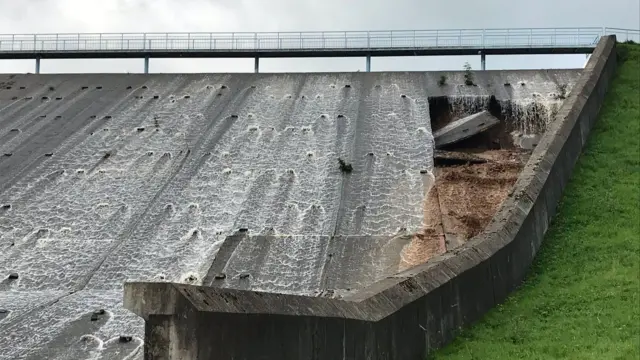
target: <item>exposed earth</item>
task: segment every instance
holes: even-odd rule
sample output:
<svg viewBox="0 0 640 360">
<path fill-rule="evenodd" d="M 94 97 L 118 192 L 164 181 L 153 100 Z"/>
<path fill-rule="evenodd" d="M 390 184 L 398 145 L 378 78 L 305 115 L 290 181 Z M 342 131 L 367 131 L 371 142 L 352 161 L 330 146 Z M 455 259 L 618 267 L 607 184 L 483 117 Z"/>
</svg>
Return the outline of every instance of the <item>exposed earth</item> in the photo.
<svg viewBox="0 0 640 360">
<path fill-rule="evenodd" d="M 425 202 L 425 228 L 423 232 L 414 236 L 410 245 L 405 248 L 402 255 L 401 271 L 424 262 L 434 256 L 442 254 L 459 246 L 482 231 L 490 221 L 513 187 L 529 155 L 529 151 L 517 149 L 487 150 L 467 149 L 459 154 L 472 154 L 473 158 L 487 160 L 483 163 L 471 163 L 456 165 L 435 167 L 435 183 L 430 189 Z"/>
</svg>

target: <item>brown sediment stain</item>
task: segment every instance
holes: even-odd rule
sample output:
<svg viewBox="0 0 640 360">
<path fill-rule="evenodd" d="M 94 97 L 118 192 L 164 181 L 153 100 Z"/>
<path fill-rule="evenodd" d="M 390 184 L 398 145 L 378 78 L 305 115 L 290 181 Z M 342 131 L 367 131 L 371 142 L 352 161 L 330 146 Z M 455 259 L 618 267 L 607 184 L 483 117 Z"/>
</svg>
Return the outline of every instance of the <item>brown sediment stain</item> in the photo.
<svg viewBox="0 0 640 360">
<path fill-rule="evenodd" d="M 402 271 L 425 262 L 432 257 L 443 253 L 446 251 L 444 230 L 442 224 L 442 216 L 439 205 L 437 183 L 432 174 L 427 174 L 426 194 L 423 206 L 423 230 L 419 233 L 413 234 L 411 241 L 408 245 L 404 247 L 401 253 L 401 260 L 398 271 Z"/>
</svg>

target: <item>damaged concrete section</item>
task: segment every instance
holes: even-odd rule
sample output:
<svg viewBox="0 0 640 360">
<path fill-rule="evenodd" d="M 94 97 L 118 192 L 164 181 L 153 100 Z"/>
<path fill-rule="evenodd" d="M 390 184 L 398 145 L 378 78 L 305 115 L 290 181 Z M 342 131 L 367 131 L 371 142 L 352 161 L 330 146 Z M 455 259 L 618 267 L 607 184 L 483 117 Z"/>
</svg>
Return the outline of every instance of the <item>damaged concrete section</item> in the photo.
<svg viewBox="0 0 640 360">
<path fill-rule="evenodd" d="M 527 151 L 502 149 L 504 150 L 490 150 L 473 155 L 468 164 L 448 166 L 436 166 L 436 180 L 435 187 L 438 193 L 438 198 L 447 250 L 452 250 L 461 246 L 468 240 L 482 232 L 489 223 L 511 191 L 529 155 Z"/>
</svg>

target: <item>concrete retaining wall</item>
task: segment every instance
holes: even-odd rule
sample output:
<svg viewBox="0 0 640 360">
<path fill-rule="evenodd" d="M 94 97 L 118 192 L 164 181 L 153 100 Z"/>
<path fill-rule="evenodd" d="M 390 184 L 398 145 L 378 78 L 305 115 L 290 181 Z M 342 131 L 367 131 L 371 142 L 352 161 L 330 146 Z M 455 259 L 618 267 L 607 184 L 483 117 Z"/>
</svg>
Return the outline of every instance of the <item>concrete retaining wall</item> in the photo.
<svg viewBox="0 0 640 360">
<path fill-rule="evenodd" d="M 129 283 L 125 285 L 125 306 L 146 319 L 145 358 L 150 359 L 251 359 L 298 360 L 302 359 L 333 360 L 341 359 L 366 360 L 424 359 L 427 354 L 452 340 L 457 329 L 478 319 L 488 310 L 505 299 L 508 294 L 520 284 L 539 248 L 562 193 L 594 122 L 616 67 L 615 37 L 604 37 L 597 46 L 577 84 L 550 127 L 537 146 L 510 195 L 485 231 L 454 252 L 446 254 L 410 270 L 379 282 L 350 297 L 341 300 L 273 294 L 163 283 Z"/>
</svg>

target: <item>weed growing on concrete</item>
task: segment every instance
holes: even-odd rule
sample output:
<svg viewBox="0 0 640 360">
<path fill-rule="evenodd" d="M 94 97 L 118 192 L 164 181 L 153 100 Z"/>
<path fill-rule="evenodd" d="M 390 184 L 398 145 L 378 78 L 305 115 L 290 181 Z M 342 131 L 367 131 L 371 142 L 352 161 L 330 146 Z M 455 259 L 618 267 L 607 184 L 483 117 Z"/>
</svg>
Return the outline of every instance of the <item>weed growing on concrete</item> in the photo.
<svg viewBox="0 0 640 360">
<path fill-rule="evenodd" d="M 443 86 L 445 85 L 447 81 L 447 77 L 446 75 L 442 75 L 439 80 L 438 82 L 439 86 Z"/>
<path fill-rule="evenodd" d="M 474 78 L 471 65 L 467 62 L 465 62 L 464 67 L 465 72 L 464 76 L 465 80 L 465 84 L 468 86 L 473 86 L 474 84 Z"/>
<path fill-rule="evenodd" d="M 340 170 L 344 173 L 350 173 L 353 169 L 352 165 L 347 163 L 341 158 L 339 158 L 338 161 L 340 166 Z"/>
<path fill-rule="evenodd" d="M 568 84 L 564 83 L 565 84 L 558 84 L 557 86 L 557 90 L 556 99 L 566 99 L 567 94 Z"/>
</svg>

